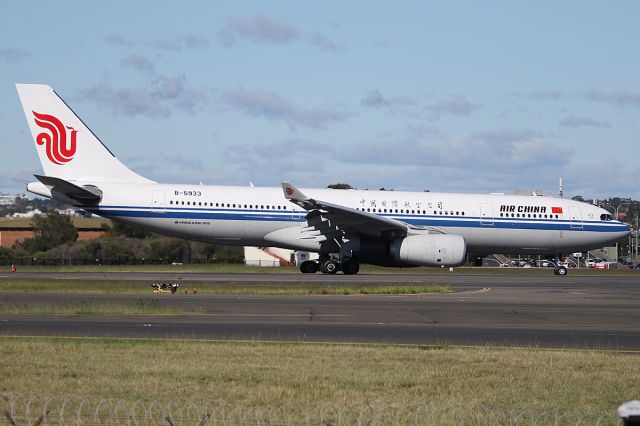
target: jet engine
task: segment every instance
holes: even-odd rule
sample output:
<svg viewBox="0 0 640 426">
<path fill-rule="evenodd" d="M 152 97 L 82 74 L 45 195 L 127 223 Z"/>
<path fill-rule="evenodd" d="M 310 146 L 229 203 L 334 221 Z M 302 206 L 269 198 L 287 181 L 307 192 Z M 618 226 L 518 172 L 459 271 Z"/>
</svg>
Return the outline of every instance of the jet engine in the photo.
<svg viewBox="0 0 640 426">
<path fill-rule="evenodd" d="M 463 264 L 465 260 L 466 250 L 466 244 L 464 238 L 458 235 L 442 234 L 429 234 L 425 235 L 415 235 L 393 240 L 390 245 L 390 254 L 395 262 L 419 266 L 457 266 Z"/>
</svg>

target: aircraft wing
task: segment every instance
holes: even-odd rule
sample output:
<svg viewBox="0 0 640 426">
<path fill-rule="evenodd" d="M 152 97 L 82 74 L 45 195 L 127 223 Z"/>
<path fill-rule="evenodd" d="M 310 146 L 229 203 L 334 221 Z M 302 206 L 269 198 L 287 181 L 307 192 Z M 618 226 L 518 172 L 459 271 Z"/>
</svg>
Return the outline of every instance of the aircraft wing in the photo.
<svg viewBox="0 0 640 426">
<path fill-rule="evenodd" d="M 323 201 L 309 198 L 289 182 L 281 182 L 285 198 L 307 210 L 312 210 L 306 216 L 308 225 L 313 228 L 331 230 L 335 233 L 355 233 L 386 238 L 395 238 L 404 237 L 412 227 L 408 224 L 394 219 L 387 218 L 352 208 Z"/>
</svg>

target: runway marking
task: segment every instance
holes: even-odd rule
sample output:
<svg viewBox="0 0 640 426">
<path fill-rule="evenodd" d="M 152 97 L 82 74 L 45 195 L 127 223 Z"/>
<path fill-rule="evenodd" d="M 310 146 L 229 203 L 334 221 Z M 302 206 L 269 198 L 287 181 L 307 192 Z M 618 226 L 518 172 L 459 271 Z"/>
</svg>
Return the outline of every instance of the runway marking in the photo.
<svg viewBox="0 0 640 426">
<path fill-rule="evenodd" d="M 169 342 L 175 341 L 180 342 L 193 342 L 248 344 L 266 344 L 279 345 L 283 344 L 298 345 L 345 346 L 359 346 L 368 347 L 375 346 L 407 348 L 440 350 L 445 349 L 467 349 L 494 350 L 498 351 L 505 350 L 557 352 L 587 352 L 633 354 L 640 354 L 640 350 L 576 348 L 548 347 L 498 346 L 476 345 L 434 344 L 412 344 L 381 342 L 341 342 L 319 341 L 273 340 L 266 340 L 208 339 L 163 338 L 119 337 L 75 336 L 49 336 L 27 335 L 0 335 L 0 339 L 40 339 L 61 340 L 65 339 L 78 340 L 84 339 L 89 340 L 117 341 L 119 340 L 144 342 L 148 341 Z"/>
<path fill-rule="evenodd" d="M 459 292 L 453 293 L 447 293 L 449 294 L 453 294 L 457 295 L 464 294 L 473 294 L 484 293 L 488 292 L 492 290 L 493 289 L 489 287 L 485 287 L 479 290 L 472 290 Z"/>
</svg>

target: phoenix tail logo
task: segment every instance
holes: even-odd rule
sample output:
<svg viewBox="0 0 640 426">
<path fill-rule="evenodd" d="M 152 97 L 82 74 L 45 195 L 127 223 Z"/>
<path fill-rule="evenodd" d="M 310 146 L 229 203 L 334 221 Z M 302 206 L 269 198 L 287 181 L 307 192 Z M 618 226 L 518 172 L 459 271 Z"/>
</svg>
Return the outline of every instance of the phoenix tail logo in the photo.
<svg viewBox="0 0 640 426">
<path fill-rule="evenodd" d="M 76 141 L 77 131 L 71 127 L 63 125 L 59 119 L 51 115 L 43 114 L 32 111 L 34 115 L 36 124 L 40 127 L 46 130 L 38 134 L 36 138 L 36 144 L 45 146 L 47 156 L 52 163 L 59 165 L 63 165 L 72 160 L 76 152 Z M 67 137 L 67 129 L 70 129 L 70 138 Z"/>
</svg>

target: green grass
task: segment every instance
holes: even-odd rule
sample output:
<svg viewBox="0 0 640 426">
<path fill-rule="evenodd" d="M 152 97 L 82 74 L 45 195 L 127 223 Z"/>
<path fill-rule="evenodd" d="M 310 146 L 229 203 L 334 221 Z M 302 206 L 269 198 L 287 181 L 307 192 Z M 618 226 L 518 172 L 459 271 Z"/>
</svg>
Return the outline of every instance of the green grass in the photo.
<svg viewBox="0 0 640 426">
<path fill-rule="evenodd" d="M 260 282 L 224 283 L 209 283 L 196 281 L 164 280 L 172 282 L 177 281 L 181 285 L 176 294 L 158 294 L 158 297 L 183 297 L 185 288 L 192 295 L 195 288 L 199 294 L 240 295 L 333 295 L 378 294 L 411 294 L 452 292 L 451 285 L 435 285 L 428 283 L 424 285 L 401 286 L 387 285 L 383 286 L 369 285 L 321 285 L 302 281 L 295 283 L 264 283 Z M 65 279 L 54 280 L 42 279 L 1 279 L 0 284 L 0 293 L 64 293 L 97 294 L 154 295 L 150 281 L 130 280 L 87 280 Z"/>
<path fill-rule="evenodd" d="M 19 338 L 0 337 L 0 394 L 74 395 L 87 398 L 143 399 L 217 400 L 256 406 L 279 404 L 291 406 L 318 406 L 323 404 L 371 406 L 425 404 L 452 406 L 526 407 L 541 410 L 556 408 L 592 412 L 613 411 L 621 402 L 637 398 L 637 384 L 640 380 L 640 364 L 638 355 L 607 352 L 520 349 L 467 348 L 332 344 L 188 341 L 123 339 Z"/>
</svg>

